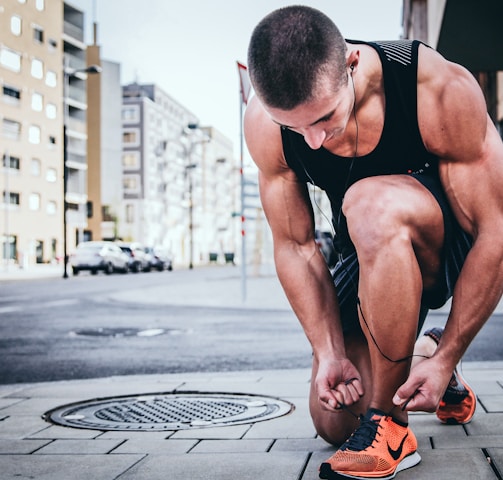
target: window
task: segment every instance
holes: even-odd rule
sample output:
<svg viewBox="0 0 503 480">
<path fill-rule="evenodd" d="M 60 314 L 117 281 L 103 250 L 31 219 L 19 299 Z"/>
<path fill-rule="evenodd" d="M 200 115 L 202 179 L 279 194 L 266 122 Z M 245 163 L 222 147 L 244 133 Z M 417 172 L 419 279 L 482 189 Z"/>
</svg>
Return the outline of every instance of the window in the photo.
<svg viewBox="0 0 503 480">
<path fill-rule="evenodd" d="M 139 120 L 139 110 L 137 106 L 126 106 L 128 107 L 123 107 L 122 112 L 122 120 L 125 122 L 138 122 Z"/>
<path fill-rule="evenodd" d="M 29 128 L 28 133 L 28 139 L 30 143 L 35 144 L 39 144 L 41 140 L 41 132 L 40 127 L 39 127 L 35 125 L 31 125 Z"/>
<path fill-rule="evenodd" d="M 43 109 L 43 97 L 41 94 L 34 92 L 32 95 L 32 100 L 31 105 L 33 110 L 36 111 L 42 111 Z"/>
<path fill-rule="evenodd" d="M 124 131 L 123 134 L 123 143 L 126 144 L 136 144 L 137 142 L 137 132 L 135 131 Z"/>
<path fill-rule="evenodd" d="M 33 176 L 40 176 L 41 170 L 41 162 L 40 160 L 36 158 L 32 158 L 30 166 L 30 171 Z"/>
<path fill-rule="evenodd" d="M 43 63 L 41 60 L 34 58 L 31 63 L 31 74 L 34 78 L 41 79 L 43 78 Z"/>
<path fill-rule="evenodd" d="M 45 6 L 44 4 L 45 4 L 44 0 L 36 0 L 35 3 L 36 9 L 40 11 L 43 11 Z"/>
<path fill-rule="evenodd" d="M 37 264 L 42 263 L 43 263 L 44 251 L 44 241 L 40 240 L 35 240 L 35 252 L 36 262 Z"/>
<path fill-rule="evenodd" d="M 5 85 L 3 87 L 3 98 L 4 102 L 12 105 L 16 105 L 20 103 L 21 95 L 21 90 L 15 87 L 12 87 Z"/>
<path fill-rule="evenodd" d="M 127 204 L 125 208 L 126 212 L 126 223 L 130 224 L 134 223 L 134 216 L 135 211 L 134 209 L 134 205 L 130 204 Z"/>
<path fill-rule="evenodd" d="M 2 242 L 3 250 L 3 259 L 10 259 L 15 260 L 17 257 L 17 236 L 13 235 L 8 236 L 4 235 L 0 237 L 0 242 Z"/>
<path fill-rule="evenodd" d="M 50 135 L 49 138 L 49 146 L 51 147 L 56 145 L 56 137 L 52 135 Z"/>
<path fill-rule="evenodd" d="M 20 72 L 21 66 L 21 54 L 18 53 L 5 47 L 0 47 L 0 65 L 11 70 L 15 72 Z"/>
<path fill-rule="evenodd" d="M 11 28 L 11 33 L 17 36 L 21 36 L 21 28 L 22 22 L 20 17 L 15 15 L 11 17 L 11 24 L 10 22 Z"/>
<path fill-rule="evenodd" d="M 114 214 L 110 205 L 102 205 L 102 221 L 108 222 L 109 221 L 116 221 L 116 217 Z"/>
<path fill-rule="evenodd" d="M 138 168 L 139 166 L 138 157 L 138 153 L 134 152 L 125 152 L 122 156 L 122 162 L 123 166 L 125 169 Z"/>
<path fill-rule="evenodd" d="M 48 201 L 46 208 L 46 213 L 49 215 L 55 215 L 57 212 L 57 205 L 55 201 Z"/>
<path fill-rule="evenodd" d="M 36 193 L 31 193 L 29 196 L 29 209 L 33 211 L 38 211 L 40 208 L 40 194 Z"/>
<path fill-rule="evenodd" d="M 4 118 L 2 120 L 2 133 L 3 137 L 16 140 L 19 140 L 21 132 L 21 126 L 20 122 Z"/>
<path fill-rule="evenodd" d="M 55 119 L 57 115 L 57 109 L 56 105 L 52 104 L 53 103 L 48 103 L 46 106 L 46 114 L 47 118 L 51 119 Z"/>
<path fill-rule="evenodd" d="M 57 172 L 55 168 L 48 168 L 46 174 L 46 179 L 47 181 L 52 183 L 56 182 L 57 178 Z"/>
<path fill-rule="evenodd" d="M 125 176 L 123 180 L 123 184 L 124 190 L 129 190 L 129 191 L 133 190 L 137 190 L 138 186 L 138 180 L 136 176 Z"/>
<path fill-rule="evenodd" d="M 2 166 L 5 167 L 12 169 L 19 170 L 20 168 L 20 159 L 19 157 L 11 156 L 12 155 L 7 156 L 7 154 L 4 154 L 3 157 Z"/>
<path fill-rule="evenodd" d="M 19 205 L 20 203 L 20 194 L 16 192 L 8 191 L 10 192 L 3 191 L 2 198 L 3 203 L 13 205 Z"/>
<path fill-rule="evenodd" d="M 39 43 L 43 43 L 44 41 L 44 32 L 42 28 L 37 26 L 33 26 L 33 37 L 35 42 Z"/>
<path fill-rule="evenodd" d="M 46 85 L 52 87 L 56 87 L 57 85 L 57 76 L 55 72 L 53 71 L 48 70 L 46 73 L 46 76 L 45 81 Z"/>
</svg>

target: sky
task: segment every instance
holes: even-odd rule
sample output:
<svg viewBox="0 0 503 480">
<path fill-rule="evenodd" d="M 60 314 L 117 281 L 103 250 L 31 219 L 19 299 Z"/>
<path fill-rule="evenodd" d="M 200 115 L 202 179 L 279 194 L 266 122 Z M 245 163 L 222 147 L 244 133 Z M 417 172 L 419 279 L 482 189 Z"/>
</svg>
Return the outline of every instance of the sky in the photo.
<svg viewBox="0 0 503 480">
<path fill-rule="evenodd" d="M 134 82 L 155 84 L 192 112 L 200 121 L 200 125 L 214 126 L 233 142 L 235 155 L 239 155 L 240 135 L 240 106 L 239 79 L 236 62 L 246 63 L 248 41 L 255 26 L 264 16 L 277 8 L 293 4 L 302 4 L 317 8 L 331 17 L 346 38 L 365 40 L 398 39 L 401 33 L 402 0 L 307 0 L 301 1 L 264 0 L 66 0 L 85 12 L 86 43 L 92 43 L 92 25 L 95 20 L 98 25 L 97 43 L 101 48 L 101 57 L 121 64 L 121 84 Z"/>
</svg>

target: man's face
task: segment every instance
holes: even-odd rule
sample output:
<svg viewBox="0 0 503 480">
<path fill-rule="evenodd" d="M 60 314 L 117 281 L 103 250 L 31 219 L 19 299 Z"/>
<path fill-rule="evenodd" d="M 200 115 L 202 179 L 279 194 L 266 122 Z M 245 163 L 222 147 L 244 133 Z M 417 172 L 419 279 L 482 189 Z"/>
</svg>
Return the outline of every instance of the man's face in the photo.
<svg viewBox="0 0 503 480">
<path fill-rule="evenodd" d="M 302 135 L 310 148 L 316 150 L 343 136 L 352 112 L 354 104 L 354 92 L 349 82 L 335 93 L 328 86 L 321 88 L 319 93 L 314 100 L 309 101 L 291 110 L 285 110 L 264 106 L 274 122 L 283 127 L 289 129 Z"/>
</svg>

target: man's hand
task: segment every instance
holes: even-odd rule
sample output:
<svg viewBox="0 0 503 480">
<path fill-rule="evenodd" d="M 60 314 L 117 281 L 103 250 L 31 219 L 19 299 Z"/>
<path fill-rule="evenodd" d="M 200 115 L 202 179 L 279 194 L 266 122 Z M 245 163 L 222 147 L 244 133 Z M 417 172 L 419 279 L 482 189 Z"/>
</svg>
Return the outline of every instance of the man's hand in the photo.
<svg viewBox="0 0 503 480">
<path fill-rule="evenodd" d="M 355 403 L 362 397 L 364 393 L 360 375 L 358 371 L 348 359 L 338 360 L 324 360 L 320 359 L 317 375 L 315 379 L 315 386 L 320 404 L 324 409 L 335 412 L 340 411 L 345 406 L 349 406 Z"/>
<path fill-rule="evenodd" d="M 407 380 L 397 391 L 393 399 L 393 403 L 404 410 L 411 411 L 418 411 L 435 412 L 442 397 L 446 389 L 452 374 L 452 370 L 446 368 L 442 368 L 435 359 L 431 358 L 420 362 L 412 369 Z"/>
</svg>

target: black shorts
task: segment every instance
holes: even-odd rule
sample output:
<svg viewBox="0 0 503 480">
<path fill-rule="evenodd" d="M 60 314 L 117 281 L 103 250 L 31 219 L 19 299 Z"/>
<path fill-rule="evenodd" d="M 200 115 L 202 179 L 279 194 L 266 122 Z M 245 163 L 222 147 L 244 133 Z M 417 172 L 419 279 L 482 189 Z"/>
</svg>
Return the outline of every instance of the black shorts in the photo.
<svg viewBox="0 0 503 480">
<path fill-rule="evenodd" d="M 442 256 L 443 267 L 442 274 L 435 289 L 430 291 L 424 291 L 421 300 L 421 309 L 418 328 L 419 333 L 429 309 L 441 308 L 452 295 L 455 285 L 467 254 L 472 245 L 472 238 L 461 229 L 451 209 L 442 187 L 439 179 L 419 174 L 413 174 L 413 176 L 432 193 L 441 208 L 443 214 L 445 235 Z M 338 261 L 333 271 L 333 277 L 338 296 L 343 328 L 345 332 L 360 328 L 357 309 L 359 268 L 357 256 L 353 246 L 352 251 Z"/>
</svg>

